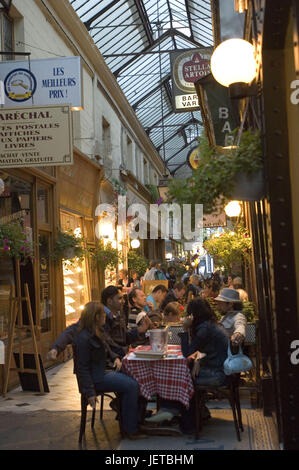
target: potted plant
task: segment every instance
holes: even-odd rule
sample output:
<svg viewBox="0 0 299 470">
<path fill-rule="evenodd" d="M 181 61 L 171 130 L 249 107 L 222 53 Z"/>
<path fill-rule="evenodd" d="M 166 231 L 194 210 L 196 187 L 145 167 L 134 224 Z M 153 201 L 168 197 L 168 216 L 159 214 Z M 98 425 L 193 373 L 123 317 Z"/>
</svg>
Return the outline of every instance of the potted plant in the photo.
<svg viewBox="0 0 299 470">
<path fill-rule="evenodd" d="M 19 221 L 16 221 L 0 225 L 0 253 L 5 256 L 16 259 L 20 261 L 25 265 L 29 259 L 32 259 L 33 255 L 33 248 L 32 243 L 28 236 L 26 232 Z"/>
<path fill-rule="evenodd" d="M 63 260 L 72 260 L 76 258 L 82 260 L 86 254 L 86 250 L 84 247 L 84 239 L 81 237 L 77 237 L 71 230 L 64 232 L 59 229 L 57 237 L 55 241 L 53 251 L 51 255 L 52 259 L 57 262 Z"/>
<path fill-rule="evenodd" d="M 115 248 L 113 248 L 111 243 L 104 244 L 101 240 L 98 245 L 94 248 L 89 250 L 89 254 L 91 258 L 91 263 L 92 269 L 99 267 L 104 270 L 108 268 L 108 269 L 112 270 L 117 268 L 118 264 L 122 261 L 122 257 L 120 252 Z"/>
<path fill-rule="evenodd" d="M 252 246 L 252 241 L 243 225 L 241 224 L 235 226 L 234 231 L 226 230 L 220 234 L 214 234 L 204 242 L 204 247 L 209 255 L 213 257 L 215 265 L 219 267 L 224 267 L 226 272 L 230 272 L 234 263 L 241 263 L 244 261 L 250 261 L 250 254 Z"/>
<path fill-rule="evenodd" d="M 223 208 L 230 199 L 247 200 L 260 199 L 263 195 L 262 160 L 262 152 L 259 132 L 252 132 L 248 130 L 243 132 L 241 140 L 238 146 L 227 149 L 222 149 L 210 146 L 207 139 L 204 135 L 200 138 L 199 149 L 200 159 L 198 167 L 188 179 L 182 180 L 171 179 L 168 189 L 168 198 L 169 202 L 176 202 L 180 204 L 203 204 L 204 213 L 208 214 L 214 212 L 217 207 Z M 242 191 L 244 188 L 244 178 L 249 178 L 249 188 L 252 189 L 256 176 L 262 185 L 257 194 L 237 194 L 238 183 L 240 180 Z"/>
</svg>

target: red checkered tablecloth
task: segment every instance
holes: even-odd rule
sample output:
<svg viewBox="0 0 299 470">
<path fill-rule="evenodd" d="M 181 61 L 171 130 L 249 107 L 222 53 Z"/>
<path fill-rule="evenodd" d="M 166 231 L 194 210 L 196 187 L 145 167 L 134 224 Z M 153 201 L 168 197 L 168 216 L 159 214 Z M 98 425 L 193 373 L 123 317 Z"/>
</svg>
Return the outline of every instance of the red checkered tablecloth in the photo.
<svg viewBox="0 0 299 470">
<path fill-rule="evenodd" d="M 165 358 L 157 360 L 155 359 L 135 359 L 133 354 L 129 354 L 122 360 L 124 372 L 133 377 L 138 382 L 141 395 L 148 399 L 153 395 L 158 395 L 164 399 L 178 401 L 182 403 L 185 407 L 189 408 L 189 402 L 194 392 L 193 384 L 186 358 L 182 357 L 180 346 L 168 346 L 168 354 L 177 354 L 177 357 Z M 139 347 L 138 350 L 149 350 L 151 347 Z"/>
</svg>

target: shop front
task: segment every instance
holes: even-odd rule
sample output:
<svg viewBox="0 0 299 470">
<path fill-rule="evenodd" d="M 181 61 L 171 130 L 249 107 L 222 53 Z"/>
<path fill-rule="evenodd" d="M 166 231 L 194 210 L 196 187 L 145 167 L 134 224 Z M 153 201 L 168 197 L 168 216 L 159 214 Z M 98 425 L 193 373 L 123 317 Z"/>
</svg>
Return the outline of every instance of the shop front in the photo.
<svg viewBox="0 0 299 470">
<path fill-rule="evenodd" d="M 4 183 L 4 189 L 0 196 L 0 227 L 21 226 L 32 251 L 32 258 L 27 258 L 27 262 L 20 265 L 21 287 L 21 295 L 24 296 L 24 283 L 28 284 L 30 299 L 34 322 L 36 327 L 38 346 L 43 359 L 56 333 L 56 319 L 54 313 L 56 312 L 55 279 L 54 267 L 50 257 L 57 212 L 55 198 L 55 191 L 56 181 L 54 168 L 31 170 L 1 170 L 0 176 Z M 11 238 L 6 241 L 7 245 L 6 250 L 2 247 L 0 267 L 0 338 L 7 346 L 11 317 L 10 296 L 16 289 L 16 268 L 15 259 L 9 256 L 8 252 L 15 242 L 12 231 Z M 16 343 L 16 349 L 21 343 L 25 352 L 32 350 L 31 335 L 28 330 L 19 335 Z M 22 320 L 24 325 L 28 324 L 28 313 L 26 303 L 22 302 Z M 17 377 L 15 373 L 10 373 L 9 387 L 17 382 Z"/>
<path fill-rule="evenodd" d="M 94 248 L 96 243 L 95 228 L 95 210 L 98 203 L 99 195 L 100 181 L 102 177 L 101 168 L 90 160 L 78 152 L 74 152 L 74 165 L 70 166 L 63 166 L 58 168 L 59 194 L 59 200 L 60 206 L 59 211 L 61 231 L 70 233 L 79 238 L 84 238 L 85 245 L 89 248 Z M 87 256 L 81 259 L 75 258 L 64 260 L 62 264 L 63 292 L 64 304 L 62 307 L 63 312 L 61 320 L 61 329 L 78 321 L 85 304 L 90 301 L 100 299 L 100 295 L 101 287 L 98 273 Z"/>
</svg>

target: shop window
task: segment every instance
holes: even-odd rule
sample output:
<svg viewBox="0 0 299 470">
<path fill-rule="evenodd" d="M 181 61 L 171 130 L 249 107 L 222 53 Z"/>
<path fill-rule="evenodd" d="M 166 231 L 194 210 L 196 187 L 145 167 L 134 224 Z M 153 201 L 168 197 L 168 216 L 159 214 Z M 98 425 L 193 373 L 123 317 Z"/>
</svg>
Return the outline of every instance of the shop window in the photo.
<svg viewBox="0 0 299 470">
<path fill-rule="evenodd" d="M 23 229 L 27 232 L 27 236 L 29 240 L 33 241 L 32 219 L 32 184 L 1 171 L 0 177 L 4 180 L 4 190 L 0 196 L 0 224 L 9 223 L 15 221 L 22 221 Z M 15 282 L 15 278 L 14 267 L 12 259 L 7 257 L 2 257 L 0 265 L 0 339 L 6 339 L 8 332 L 8 327 L 10 319 L 9 300 L 10 291 Z M 34 321 L 36 317 L 34 284 L 32 263 L 28 262 L 25 266 L 20 267 L 22 290 L 25 282 L 28 284 L 32 310 Z M 22 307 L 24 324 L 28 324 L 28 315 L 26 302 L 22 302 Z M 24 296 L 24 290 L 21 295 Z"/>
<path fill-rule="evenodd" d="M 83 307 L 89 300 L 89 290 L 86 265 L 86 261 L 80 261 L 77 259 L 63 261 L 64 294 L 65 304 L 66 326 L 76 323 L 80 318 Z M 71 231 L 76 234 L 76 233 L 81 237 L 83 233 L 82 223 L 82 219 L 77 216 L 65 213 L 61 213 L 61 229 L 64 231 Z"/>
<path fill-rule="evenodd" d="M 4 13 L 0 13 L 0 50 L 4 52 L 12 52 L 14 51 L 13 40 L 13 20 L 10 18 Z M 6 61 L 9 60 L 14 60 L 14 56 L 9 54 L 10 55 L 0 55 L 0 60 Z"/>
<path fill-rule="evenodd" d="M 50 287 L 49 245 L 50 234 L 46 233 L 40 233 L 39 238 L 39 244 L 40 286 L 40 309 L 41 331 L 46 332 L 51 330 L 52 312 L 52 307 Z"/>
<path fill-rule="evenodd" d="M 37 190 L 37 219 L 39 224 L 48 224 L 49 222 L 48 209 L 48 191 L 47 189 L 43 187 L 38 185 Z"/>
</svg>

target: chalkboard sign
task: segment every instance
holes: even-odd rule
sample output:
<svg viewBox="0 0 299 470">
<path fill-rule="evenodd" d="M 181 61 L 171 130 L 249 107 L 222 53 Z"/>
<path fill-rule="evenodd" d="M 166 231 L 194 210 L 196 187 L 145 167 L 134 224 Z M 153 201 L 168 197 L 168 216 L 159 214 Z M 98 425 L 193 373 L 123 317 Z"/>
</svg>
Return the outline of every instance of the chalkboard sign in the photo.
<svg viewBox="0 0 299 470">
<path fill-rule="evenodd" d="M 38 377 L 36 373 L 22 372 L 24 373 L 18 371 L 19 378 L 21 385 L 23 391 L 27 391 L 40 392 L 39 384 L 38 381 Z M 36 369 L 35 357 L 34 354 L 25 353 L 23 354 L 24 362 L 24 369 Z M 39 354 L 39 358 L 42 378 L 44 388 L 44 392 L 50 393 L 48 384 L 41 357 Z M 20 366 L 20 360 L 19 353 L 14 353 L 14 357 L 17 368 L 21 367 Z"/>
</svg>

